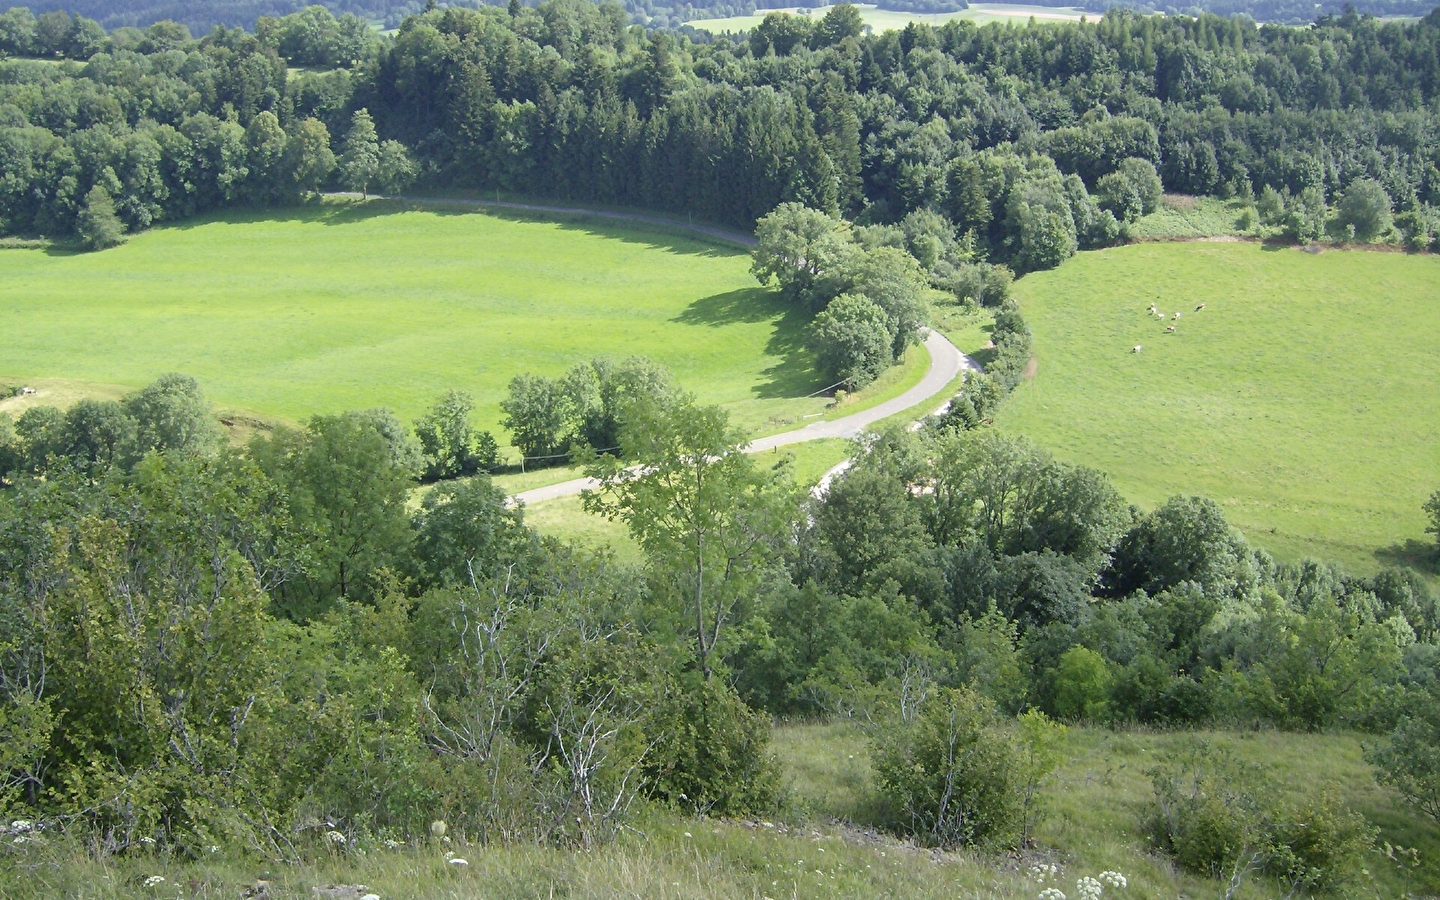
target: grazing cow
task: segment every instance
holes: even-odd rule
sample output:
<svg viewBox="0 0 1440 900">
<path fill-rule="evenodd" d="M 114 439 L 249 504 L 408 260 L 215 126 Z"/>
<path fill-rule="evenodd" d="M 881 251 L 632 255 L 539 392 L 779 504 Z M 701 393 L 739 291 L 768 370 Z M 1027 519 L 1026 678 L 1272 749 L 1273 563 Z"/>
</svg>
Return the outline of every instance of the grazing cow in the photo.
<svg viewBox="0 0 1440 900">
<path fill-rule="evenodd" d="M 1178 321 L 1181 317 L 1181 313 L 1180 312 L 1176 312 L 1173 318 Z"/>
<path fill-rule="evenodd" d="M 1142 345 L 1135 345 L 1130 352 L 1135 353 L 1139 353 L 1142 349 Z"/>
<path fill-rule="evenodd" d="M 1195 308 L 1195 312 L 1203 311 L 1206 307 L 1206 304 L 1202 303 Z"/>
<path fill-rule="evenodd" d="M 1172 334 L 1176 332 L 1176 326 L 1170 324 L 1165 330 L 1166 333 Z"/>
</svg>

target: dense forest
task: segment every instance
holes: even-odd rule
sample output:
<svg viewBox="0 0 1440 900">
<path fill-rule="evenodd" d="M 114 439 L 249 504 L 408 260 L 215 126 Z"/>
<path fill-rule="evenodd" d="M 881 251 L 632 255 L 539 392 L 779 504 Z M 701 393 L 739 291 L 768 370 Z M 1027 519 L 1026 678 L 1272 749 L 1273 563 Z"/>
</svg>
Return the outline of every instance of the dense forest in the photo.
<svg viewBox="0 0 1440 900">
<path fill-rule="evenodd" d="M 838 7 L 820 18 L 773 15 L 745 39 L 705 41 L 631 27 L 621 6 L 554 0 L 534 9 L 436 10 L 408 19 L 392 41 L 317 8 L 258 24 L 257 34 L 221 28 L 196 41 L 173 23 L 105 33 L 89 20 L 13 9 L 0 20 L 0 83 L 0 221 L 8 234 L 72 234 L 91 190 L 103 187 L 128 230 L 229 205 L 288 203 L 327 183 L 361 185 L 334 165 L 362 109 L 393 153 L 405 149 L 426 189 L 465 188 L 674 211 L 747 228 L 782 202 L 795 202 L 866 224 L 891 224 L 919 210 L 946 218 L 971 255 L 1023 270 L 1053 265 L 1077 249 L 1123 240 L 1126 223 L 1144 211 L 1139 188 L 1153 168 L 1168 191 L 1245 197 L 1271 192 L 1275 215 L 1302 241 L 1354 223 L 1330 214 L 1359 182 L 1379 219 L 1377 231 L 1425 246 L 1436 232 L 1440 153 L 1435 102 L 1440 89 L 1440 12 L 1410 26 L 1347 15 L 1307 29 L 1258 27 L 1242 19 L 1142 17 L 1118 11 L 1093 24 L 1016 29 L 960 22 L 866 36 L 852 7 Z"/>
</svg>

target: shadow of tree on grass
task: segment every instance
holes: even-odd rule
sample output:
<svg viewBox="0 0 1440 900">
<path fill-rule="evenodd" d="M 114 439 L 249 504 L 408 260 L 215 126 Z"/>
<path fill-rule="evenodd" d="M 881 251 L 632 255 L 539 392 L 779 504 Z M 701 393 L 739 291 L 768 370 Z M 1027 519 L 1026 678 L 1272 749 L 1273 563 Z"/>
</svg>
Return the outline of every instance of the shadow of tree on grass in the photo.
<svg viewBox="0 0 1440 900">
<path fill-rule="evenodd" d="M 774 329 L 766 346 L 766 353 L 781 360 L 763 371 L 766 380 L 752 387 L 752 392 L 757 399 L 778 399 L 804 397 L 822 387 L 812 354 L 805 342 L 805 329 L 810 320 L 807 314 L 782 300 L 777 292 L 757 287 L 736 290 L 698 299 L 672 320 L 681 324 L 714 327 L 745 323 L 774 322 Z"/>
<path fill-rule="evenodd" d="M 1430 576 L 1440 576 L 1440 549 L 1434 541 L 1422 541 L 1411 538 L 1373 551 L 1375 558 L 1384 565 L 1409 568 Z"/>
<path fill-rule="evenodd" d="M 589 213 L 533 211 L 481 206 L 462 198 L 450 200 L 439 198 L 431 200 L 371 200 L 367 202 L 322 202 L 311 200 L 295 206 L 258 209 L 234 208 L 212 212 L 173 222 L 157 223 L 156 227 L 187 230 L 217 223 L 278 222 L 298 222 L 344 227 L 403 212 L 423 212 L 442 217 L 485 217 L 514 222 L 549 224 L 563 229 L 683 255 L 722 258 L 746 255 L 746 250 L 697 234 L 687 234 L 678 222 L 673 230 L 663 225 L 643 221 L 613 220 Z"/>
</svg>

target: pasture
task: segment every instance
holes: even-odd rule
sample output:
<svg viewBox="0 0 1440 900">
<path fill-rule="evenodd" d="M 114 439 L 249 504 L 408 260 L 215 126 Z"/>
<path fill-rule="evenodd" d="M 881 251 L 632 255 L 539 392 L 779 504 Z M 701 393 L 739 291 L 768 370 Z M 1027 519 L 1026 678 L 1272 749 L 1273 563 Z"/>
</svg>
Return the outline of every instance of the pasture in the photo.
<svg viewBox="0 0 1440 900">
<path fill-rule="evenodd" d="M 1339 562 L 1360 573 L 1398 562 L 1431 564 L 1433 538 L 1426 534 L 1421 504 L 1440 486 L 1440 392 L 1435 389 L 1436 347 L 1440 345 L 1440 257 L 1337 250 L 1311 254 L 1297 248 L 1232 242 L 1140 244 L 1081 254 L 1055 269 L 1018 280 L 1014 292 L 1034 333 L 1036 376 L 1016 391 L 998 417 L 1000 427 L 1029 436 L 1061 458 L 1105 470 L 1126 498 L 1148 509 L 1179 493 L 1214 497 L 1254 544 L 1289 562 L 1307 556 Z M 1153 301 L 1167 317 L 1163 324 L 1146 310 Z"/>
<path fill-rule="evenodd" d="M 939 26 L 953 19 L 971 20 L 981 25 L 997 22 L 1002 23 L 1026 24 L 1033 18 L 1037 23 L 1067 21 L 1078 22 L 1086 13 L 1079 8 L 1039 6 L 997 3 L 972 3 L 967 10 L 944 13 L 915 13 L 879 9 L 871 4 L 857 4 L 863 23 L 876 32 L 899 30 L 912 23 Z M 752 15 L 696 20 L 686 23 L 697 29 L 713 33 L 744 32 L 756 27 L 770 12 L 785 12 L 819 18 L 828 10 L 824 7 L 816 8 L 795 7 L 763 10 Z"/>
<path fill-rule="evenodd" d="M 373 202 L 330 202 L 289 211 L 228 214 L 140 233 L 120 247 L 99 253 L 75 254 L 35 247 L 0 250 L 0 383 L 35 384 L 41 393 L 26 402 L 64 402 L 86 394 L 114 396 L 171 370 L 192 374 L 222 411 L 263 420 L 297 422 L 315 414 L 386 405 L 411 420 L 448 387 L 474 394 L 477 426 L 496 430 L 508 381 L 520 371 L 558 376 L 574 363 L 599 355 L 645 354 L 666 366 L 704 402 L 723 404 L 747 433 L 776 432 L 826 410 L 827 397 L 806 397 L 822 386 L 802 342 L 803 319 L 754 282 L 746 253 L 654 226 Z M 924 361 L 895 371 L 895 392 Z"/>
</svg>

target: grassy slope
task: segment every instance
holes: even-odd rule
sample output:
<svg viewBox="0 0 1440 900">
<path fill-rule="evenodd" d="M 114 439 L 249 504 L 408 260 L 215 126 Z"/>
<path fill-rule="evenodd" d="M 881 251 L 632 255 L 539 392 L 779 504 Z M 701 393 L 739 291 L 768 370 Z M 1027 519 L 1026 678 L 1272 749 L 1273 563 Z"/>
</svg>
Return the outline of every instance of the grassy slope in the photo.
<svg viewBox="0 0 1440 900">
<path fill-rule="evenodd" d="M 883 10 L 868 6 L 861 6 L 860 13 L 863 22 L 877 32 L 902 29 L 911 22 L 939 26 L 952 19 L 967 19 L 983 25 L 991 22 L 1024 24 L 1033 16 L 1037 22 L 1058 21 L 1079 21 L 1084 13 L 1077 8 L 1043 7 L 1018 4 L 980 3 L 971 5 L 969 9 L 951 13 L 913 13 Z M 766 14 L 775 10 L 767 10 L 753 15 L 697 20 L 687 23 L 698 29 L 715 33 L 748 31 L 760 24 Z M 824 15 L 825 9 L 785 10 L 811 15 L 817 18 Z"/>
<path fill-rule="evenodd" d="M 1015 292 L 1034 331 L 1039 374 L 1015 393 L 1000 415 L 1001 427 L 1031 436 L 1064 458 L 1106 470 L 1127 498 L 1150 507 L 1177 493 L 1203 493 L 1223 503 L 1231 520 L 1257 544 L 1288 560 L 1311 554 L 1365 571 L 1398 558 L 1414 559 L 1427 543 L 1421 505 L 1440 479 L 1440 393 L 1434 389 L 1435 347 L 1440 344 L 1440 308 L 1436 302 L 1440 257 L 1335 251 L 1319 254 L 1240 243 L 1138 244 L 1080 255 L 1055 270 L 1018 281 Z M 1184 311 L 1173 336 L 1144 311 L 1153 300 L 1165 312 Z"/>
<path fill-rule="evenodd" d="M 448 848 L 427 843 L 391 852 L 366 839 L 366 855 L 333 854 L 293 867 L 236 858 L 224 851 L 195 864 L 137 853 L 97 860 L 64 840 L 20 848 L 0 844 L 0 895 L 20 900 L 65 896 L 90 900 L 149 897 L 233 898 L 259 877 L 273 881 L 271 898 L 312 898 L 312 885 L 362 882 L 381 896 L 425 900 L 526 900 L 549 897 L 592 898 L 640 897 L 664 900 L 870 900 L 877 897 L 917 900 L 1033 898 L 1040 888 L 1023 874 L 1033 861 L 1055 862 L 1063 870 L 1055 883 L 1068 893 L 1078 877 L 1116 868 L 1129 877 L 1129 890 L 1105 896 L 1141 900 L 1221 896 L 1222 884 L 1175 872 L 1162 858 L 1147 851 L 1140 827 L 1150 789 L 1147 771 L 1162 752 L 1192 738 L 1181 734 L 1122 733 L 1073 728 L 1065 742 L 1062 768 L 1041 788 L 1050 813 L 1024 857 L 922 851 L 870 830 L 879 815 L 862 734 L 839 724 L 778 727 L 775 748 L 786 772 L 790 806 L 768 823 L 689 819 L 654 810 L 614 844 L 587 851 L 468 845 L 460 835 Z M 1355 735 L 1204 734 L 1201 739 L 1229 742 L 1244 759 L 1268 763 L 1291 783 L 1331 782 L 1341 798 L 1381 827 L 1380 840 L 1420 849 L 1421 866 L 1410 873 L 1378 854 L 1367 863 L 1373 881 L 1360 886 L 1351 896 L 1386 897 L 1433 893 L 1440 884 L 1440 844 L 1431 824 L 1374 783 Z M 1261 900 L 1277 893 L 1257 881 L 1241 892 L 1239 900 Z M 469 860 L 465 868 L 447 867 L 442 861 L 445 849 Z M 144 879 L 157 873 L 167 879 L 163 887 L 144 888 Z"/>
<path fill-rule="evenodd" d="M 779 430 L 825 408 L 827 399 L 803 397 L 822 386 L 801 343 L 801 317 L 788 313 L 774 295 L 755 286 L 744 253 L 637 226 L 546 221 L 520 216 L 404 209 L 394 204 L 332 205 L 266 214 L 237 214 L 152 230 L 109 252 L 74 255 L 27 249 L 1 251 L 0 334 L 6 335 L 0 382 L 27 382 L 68 397 L 89 383 L 135 387 L 168 370 L 192 373 L 219 406 L 297 421 L 311 414 L 386 404 L 411 419 L 449 386 L 469 390 L 478 398 L 477 425 L 494 429 L 507 382 L 518 371 L 558 375 L 573 363 L 600 354 L 644 353 L 671 368 L 703 401 L 724 404 L 747 432 Z"/>
</svg>

